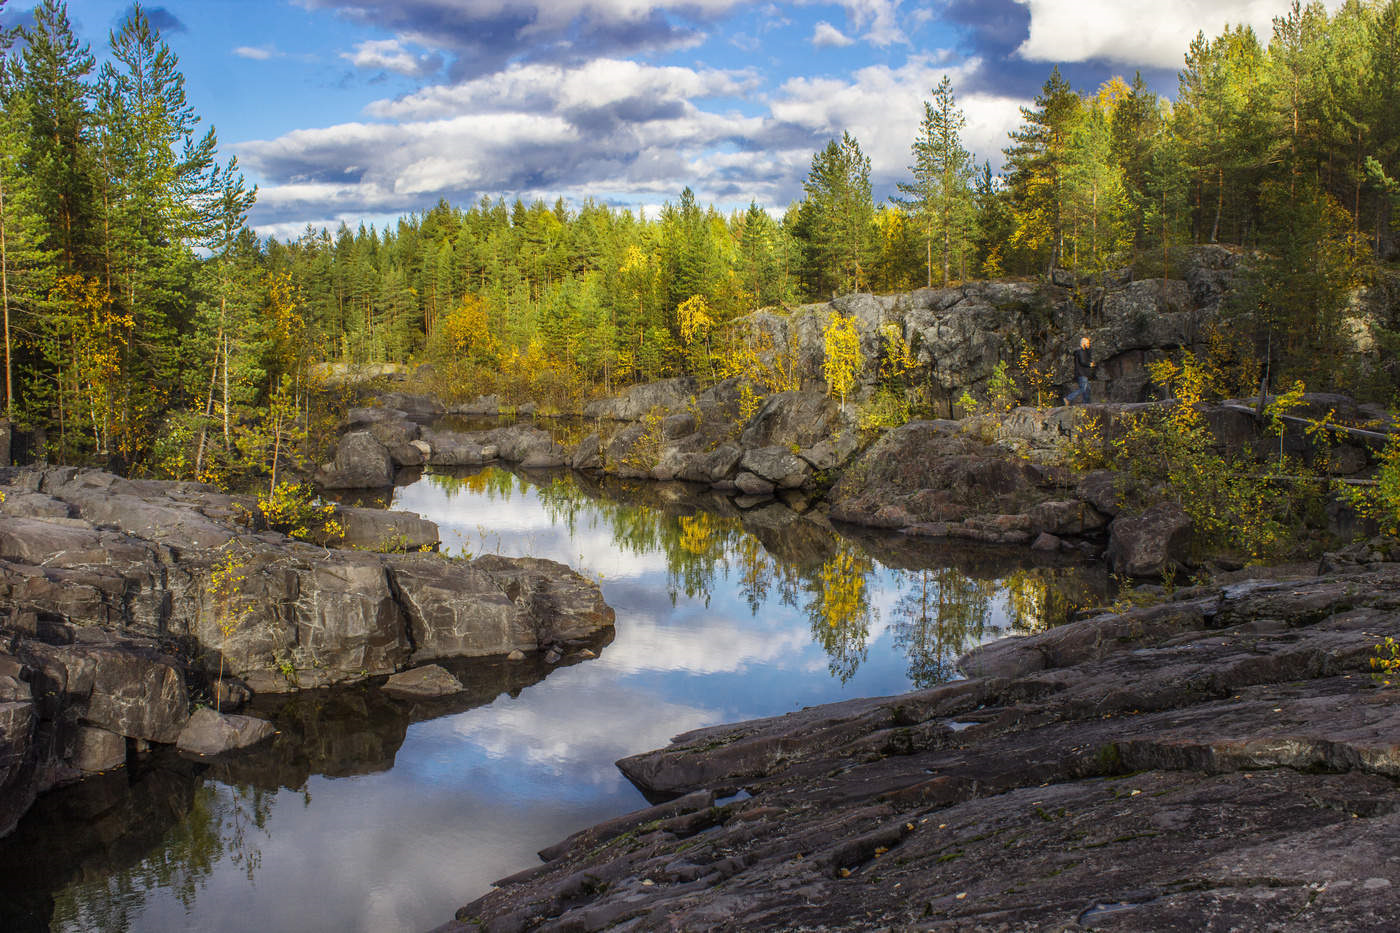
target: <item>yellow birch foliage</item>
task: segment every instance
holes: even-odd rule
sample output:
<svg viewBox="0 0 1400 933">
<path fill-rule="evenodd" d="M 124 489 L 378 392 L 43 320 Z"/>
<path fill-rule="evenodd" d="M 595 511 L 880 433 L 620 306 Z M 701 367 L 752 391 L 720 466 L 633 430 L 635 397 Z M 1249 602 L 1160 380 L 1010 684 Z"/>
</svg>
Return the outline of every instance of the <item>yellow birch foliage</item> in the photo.
<svg viewBox="0 0 1400 933">
<path fill-rule="evenodd" d="M 823 374 L 828 384 L 829 394 L 839 397 L 844 408 L 847 395 L 855 383 L 861 363 L 860 340 L 854 317 L 832 312 L 827 326 L 824 331 L 825 358 L 823 366 Z"/>
</svg>

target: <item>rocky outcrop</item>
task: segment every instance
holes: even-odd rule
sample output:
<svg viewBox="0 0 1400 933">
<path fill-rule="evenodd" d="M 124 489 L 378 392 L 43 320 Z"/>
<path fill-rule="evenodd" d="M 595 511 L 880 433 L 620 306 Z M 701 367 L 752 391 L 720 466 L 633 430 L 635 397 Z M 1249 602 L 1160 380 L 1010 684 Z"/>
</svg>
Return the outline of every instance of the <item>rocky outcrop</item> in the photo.
<svg viewBox="0 0 1400 933">
<path fill-rule="evenodd" d="M 697 390 L 695 382 L 688 378 L 676 378 L 647 383 L 632 387 L 618 397 L 597 400 L 588 404 L 584 410 L 584 417 L 625 421 L 636 421 L 654 411 L 665 413 L 684 411 Z"/>
<path fill-rule="evenodd" d="M 1032 637 L 994 642 L 961 661 L 970 679 L 896 697 L 848 701 L 763 720 L 708 728 L 677 737 L 671 747 L 618 762 L 624 773 L 659 805 L 586 829 L 542 851 L 545 863 L 505 879 L 439 930 L 628 929 L 739 930 L 836 929 L 1020 930 L 1061 929 L 1379 929 L 1400 924 L 1400 869 L 1391 842 L 1400 828 L 1400 692 L 1375 687 L 1368 675 L 1375 634 L 1396 626 L 1400 565 L 1382 565 L 1345 577 L 1256 582 L 1179 593 L 1174 602 L 1084 620 Z"/>
<path fill-rule="evenodd" d="M 0 784 L 20 813 L 36 790 L 124 762 L 128 740 L 173 745 L 188 721 L 192 689 L 206 690 L 221 670 L 226 678 L 218 706 L 243 691 L 274 693 L 351 682 L 394 673 L 421 658 L 536 652 L 592 643 L 614 620 L 595 586 L 555 562 L 492 557 L 463 562 L 432 555 L 337 549 L 300 542 L 264 528 L 252 497 L 230 496 L 199 484 L 125 480 L 110 474 L 64 467 L 0 473 L 5 519 L 0 525 Z M 339 514 L 354 536 L 375 537 L 391 531 L 393 551 L 416 542 L 436 546 L 436 527 L 414 516 L 341 508 Z M 12 821 L 0 810 L 0 831 Z"/>
<path fill-rule="evenodd" d="M 888 432 L 844 473 L 827 495 L 833 520 L 930 536 L 960 538 L 1002 544 L 1028 544 L 1043 534 L 1055 536 L 1082 536 L 1095 534 L 1107 525 L 1107 518 L 1091 504 L 1077 497 L 1071 476 L 1060 470 L 1036 465 L 1016 457 L 1014 452 L 969 433 L 965 423 L 946 421 L 912 422 Z"/>
</svg>

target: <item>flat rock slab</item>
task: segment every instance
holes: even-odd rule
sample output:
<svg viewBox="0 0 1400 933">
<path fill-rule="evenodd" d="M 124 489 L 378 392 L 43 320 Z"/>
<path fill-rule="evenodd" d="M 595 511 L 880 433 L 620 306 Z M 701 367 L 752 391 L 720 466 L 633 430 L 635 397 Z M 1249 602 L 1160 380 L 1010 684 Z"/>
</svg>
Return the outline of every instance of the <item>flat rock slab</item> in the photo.
<svg viewBox="0 0 1400 933">
<path fill-rule="evenodd" d="M 680 735 L 667 748 L 621 760 L 618 767 L 652 800 L 670 803 L 582 831 L 541 852 L 546 863 L 498 882 L 497 889 L 462 909 L 440 931 L 550 929 L 1059 931 L 1400 929 L 1400 690 L 1378 688 L 1368 674 L 1378 635 L 1400 627 L 1400 568 L 1382 567 L 1349 575 L 1252 582 L 1181 591 L 1175 601 L 1081 620 L 1037 635 L 990 644 L 959 662 L 971 678 L 896 697 L 854 700 Z"/>
<path fill-rule="evenodd" d="M 192 714 L 178 738 L 177 747 L 182 752 L 204 756 L 216 755 L 255 744 L 273 735 L 275 731 L 273 724 L 265 720 L 243 715 L 218 713 L 208 708 L 200 708 Z"/>
<path fill-rule="evenodd" d="M 383 691 L 393 696 L 407 698 L 426 698 L 446 696 L 460 693 L 466 688 L 456 677 L 440 666 L 435 664 L 420 667 L 391 676 L 382 687 Z"/>
</svg>

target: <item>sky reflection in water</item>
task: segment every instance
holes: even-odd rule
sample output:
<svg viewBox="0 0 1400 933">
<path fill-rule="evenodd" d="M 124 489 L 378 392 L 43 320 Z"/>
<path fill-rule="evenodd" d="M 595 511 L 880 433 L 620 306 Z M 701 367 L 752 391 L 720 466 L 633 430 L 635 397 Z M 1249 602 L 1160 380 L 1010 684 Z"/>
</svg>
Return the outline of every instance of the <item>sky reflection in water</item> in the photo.
<svg viewBox="0 0 1400 933">
<path fill-rule="evenodd" d="M 619 757 L 664 745 L 676 734 L 713 723 L 770 715 L 844 698 L 890 694 L 948 679 L 956 656 L 981 640 L 1052 624 L 1088 596 L 1089 579 L 1075 567 L 1020 569 L 998 560 L 963 558 L 961 570 L 942 557 L 872 540 L 861 546 L 777 504 L 741 515 L 725 501 L 652 486 L 600 489 L 568 476 L 529 483 L 507 472 L 490 469 L 461 478 L 429 476 L 396 491 L 393 505 L 438 521 L 445 550 L 554 558 L 597 580 L 617 614 L 616 638 L 596 659 L 522 676 L 498 661 L 483 677 L 475 707 L 443 714 L 395 708 L 372 688 L 352 695 L 345 713 L 317 701 L 280 712 L 285 747 L 204 775 L 161 776 L 180 790 L 149 794 L 170 825 L 152 847 L 116 863 L 74 827 L 70 865 L 55 866 L 53 902 L 30 905 L 29 920 L 51 909 L 53 930 L 424 930 L 443 922 L 497 878 L 537 863 L 533 852 L 586 825 L 646 803 L 613 766 Z M 0 846 L 0 865 L 24 859 L 23 840 Z M 59 796 L 32 835 L 53 837 Z M 151 828 L 136 785 L 122 803 Z"/>
</svg>

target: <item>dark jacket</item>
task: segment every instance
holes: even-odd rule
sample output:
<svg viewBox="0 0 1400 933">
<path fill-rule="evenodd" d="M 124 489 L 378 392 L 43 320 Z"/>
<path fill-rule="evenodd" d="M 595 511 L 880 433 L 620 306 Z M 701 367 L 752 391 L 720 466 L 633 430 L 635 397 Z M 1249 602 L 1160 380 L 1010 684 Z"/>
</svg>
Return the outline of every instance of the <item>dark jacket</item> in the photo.
<svg viewBox="0 0 1400 933">
<path fill-rule="evenodd" d="M 1074 375 L 1076 379 L 1081 377 L 1092 378 L 1093 372 L 1093 363 L 1091 354 L 1089 349 L 1081 347 L 1074 352 Z"/>
</svg>

